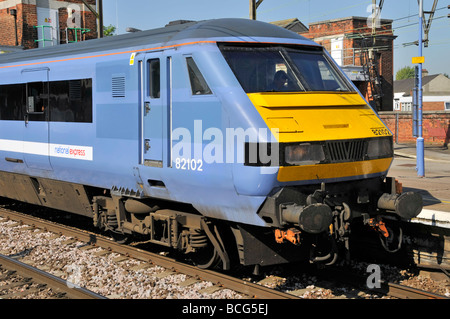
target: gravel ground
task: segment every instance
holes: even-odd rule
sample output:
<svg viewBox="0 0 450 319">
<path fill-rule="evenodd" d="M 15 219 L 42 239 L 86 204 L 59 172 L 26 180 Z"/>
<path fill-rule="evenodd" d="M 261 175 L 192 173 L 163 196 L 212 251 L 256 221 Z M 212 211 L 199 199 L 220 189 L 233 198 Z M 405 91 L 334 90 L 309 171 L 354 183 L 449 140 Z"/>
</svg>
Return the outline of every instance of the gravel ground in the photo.
<svg viewBox="0 0 450 319">
<path fill-rule="evenodd" d="M 189 279 L 185 274 L 173 274 L 160 278 L 159 274 L 165 273 L 167 269 L 157 266 L 149 265 L 135 259 L 123 258 L 117 253 L 102 254 L 105 250 L 98 248 L 87 249 L 86 243 L 74 241 L 64 236 L 59 236 L 49 232 L 41 232 L 37 230 L 26 230 L 27 226 L 17 226 L 15 222 L 0 219 L 0 253 L 9 256 L 15 255 L 21 257 L 20 261 L 24 262 L 67 280 L 68 284 L 83 287 L 110 298 L 127 299 L 234 299 L 246 297 L 228 289 L 223 289 L 206 293 L 201 290 L 213 286 L 211 282 L 199 281 L 185 287 L 179 284 Z M 286 277 L 283 274 L 283 267 L 278 267 L 278 270 L 272 270 L 259 284 L 289 292 L 306 299 L 357 298 L 373 299 L 378 298 L 387 298 L 346 287 L 333 287 L 332 283 L 326 282 L 315 276 L 304 274 L 299 274 Z M 427 274 L 416 274 L 403 269 L 387 265 L 380 265 L 383 280 L 407 285 L 450 297 L 450 279 L 446 277 L 434 280 Z M 367 276 L 367 263 L 355 262 L 345 267 L 350 267 L 355 272 Z M 51 298 L 52 292 L 44 293 L 35 298 Z"/>
<path fill-rule="evenodd" d="M 0 253 L 7 256 L 17 255 L 21 257 L 20 261 L 41 269 L 68 281 L 68 285 L 84 287 L 99 294 L 110 298 L 125 299 L 226 299 L 244 298 L 239 294 L 228 289 L 223 289 L 210 293 L 202 293 L 202 289 L 213 286 L 212 282 L 200 281 L 185 287 L 179 285 L 190 278 L 183 274 L 172 274 L 159 279 L 158 274 L 163 273 L 167 270 L 159 266 L 149 265 L 137 260 L 127 258 L 123 260 L 119 254 L 113 253 L 102 255 L 103 248 L 83 249 L 87 243 L 74 241 L 64 236 L 59 236 L 49 232 L 22 230 L 25 226 L 14 226 L 15 222 L 0 220 Z M 37 298 L 47 298 L 41 295 Z"/>
<path fill-rule="evenodd" d="M 335 283 L 325 281 L 318 276 L 305 274 L 282 277 L 283 270 L 275 270 L 259 283 L 272 288 L 275 288 L 292 293 L 304 299 L 333 299 L 337 298 L 374 299 L 392 299 L 388 296 L 383 296 L 362 291 L 349 286 L 340 285 L 338 288 Z M 417 273 L 389 265 L 380 264 L 381 275 L 381 279 L 385 281 L 405 285 L 411 287 L 428 291 L 433 293 L 450 297 L 450 279 L 442 273 L 437 273 L 421 272 Z M 370 275 L 367 271 L 369 263 L 352 261 L 350 264 L 345 264 L 337 265 L 337 268 L 341 267 L 366 277 Z M 431 279 L 434 275 L 437 279 Z"/>
</svg>

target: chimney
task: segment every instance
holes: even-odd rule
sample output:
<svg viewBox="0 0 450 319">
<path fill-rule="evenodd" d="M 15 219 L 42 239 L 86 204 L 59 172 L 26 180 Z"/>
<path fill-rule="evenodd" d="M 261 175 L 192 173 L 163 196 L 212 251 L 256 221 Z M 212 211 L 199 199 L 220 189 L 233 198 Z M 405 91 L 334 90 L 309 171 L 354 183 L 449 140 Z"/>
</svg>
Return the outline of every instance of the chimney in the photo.
<svg viewBox="0 0 450 319">
<path fill-rule="evenodd" d="M 429 73 L 427 69 L 423 69 L 422 72 L 422 77 L 424 77 L 428 75 Z"/>
</svg>

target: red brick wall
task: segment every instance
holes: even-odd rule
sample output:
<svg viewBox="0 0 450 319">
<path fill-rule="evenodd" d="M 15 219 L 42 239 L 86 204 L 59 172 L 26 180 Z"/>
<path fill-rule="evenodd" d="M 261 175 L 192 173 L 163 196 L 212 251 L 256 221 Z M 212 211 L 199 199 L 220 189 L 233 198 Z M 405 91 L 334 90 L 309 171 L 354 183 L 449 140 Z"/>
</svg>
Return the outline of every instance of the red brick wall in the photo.
<svg viewBox="0 0 450 319">
<path fill-rule="evenodd" d="M 24 4 L 18 4 L 17 6 L 0 10 L 0 45 L 9 46 L 14 46 L 15 44 L 14 17 L 10 15 L 9 9 L 17 9 L 17 24 L 18 44 L 22 46 L 26 49 L 37 48 L 39 46 L 33 41 L 37 39 L 37 30 L 33 27 L 37 25 L 37 18 L 36 5 Z M 81 17 L 81 27 L 90 29 L 91 31 L 83 37 L 83 40 L 93 39 L 97 37 L 97 22 L 94 14 L 92 13 L 86 8 L 87 11 L 83 11 L 80 13 Z M 67 8 L 64 8 L 59 9 L 60 31 L 60 38 L 62 43 L 65 43 L 65 29 L 67 26 Z M 65 0 L 67 2 L 71 2 L 79 5 L 82 10 L 83 8 L 83 4 L 81 0 Z M 96 0 L 88 0 L 88 3 L 95 8 L 96 4 Z M 4 2 L 6 0 L 0 0 L 0 2 Z"/>
<path fill-rule="evenodd" d="M 437 101 L 439 102 L 423 102 L 423 110 L 426 111 L 440 111 L 445 110 L 445 102 L 441 101 Z"/>
<path fill-rule="evenodd" d="M 25 49 L 34 48 L 38 48 L 38 43 L 33 41 L 38 39 L 37 33 L 37 29 L 33 27 L 37 25 L 37 19 L 36 6 L 32 5 L 24 4 L 22 9 L 23 17 L 23 37 L 22 44 Z"/>
<path fill-rule="evenodd" d="M 361 18 L 348 18 L 350 19 L 334 21 L 332 20 L 317 24 L 310 24 L 308 32 L 301 33 L 301 35 L 313 40 L 322 37 L 337 35 L 357 35 L 362 34 L 368 36 L 372 34 L 372 29 L 367 26 L 367 19 Z M 380 55 L 379 61 L 380 61 L 378 71 L 381 77 L 383 95 L 382 102 L 382 110 L 389 111 L 393 109 L 393 38 L 382 39 L 378 38 L 374 46 L 380 49 L 375 53 Z M 360 38 L 348 38 L 344 37 L 343 46 L 344 54 L 343 65 L 361 65 L 359 53 L 355 55 L 355 60 L 352 56 L 352 48 L 359 49 L 362 45 Z M 377 28 L 377 35 L 383 35 L 392 36 L 392 23 L 381 20 L 381 28 Z M 358 88 L 368 101 L 373 99 L 368 97 L 371 95 L 369 84 L 365 82 L 356 84 Z M 317 41 L 323 45 L 329 52 L 331 48 L 329 39 Z"/>
<path fill-rule="evenodd" d="M 1 10 L 0 11 L 0 43 L 1 45 L 10 46 L 14 46 L 15 44 L 14 27 L 14 17 L 9 14 L 9 10 L 5 9 Z"/>
<path fill-rule="evenodd" d="M 423 118 L 422 122 L 424 143 L 430 145 L 447 145 L 450 141 L 450 112 L 440 111 L 423 111 Z M 389 128 L 394 135 L 394 140 L 398 140 L 399 143 L 408 143 L 415 142 L 416 138 L 413 137 L 412 124 L 412 112 L 380 112 L 379 116 Z"/>
<path fill-rule="evenodd" d="M 349 19 L 348 20 L 334 21 L 326 22 L 318 24 L 312 24 L 309 28 L 309 32 L 305 33 L 301 34 L 311 39 L 324 36 L 328 36 L 347 32 L 353 29 L 353 20 Z"/>
</svg>

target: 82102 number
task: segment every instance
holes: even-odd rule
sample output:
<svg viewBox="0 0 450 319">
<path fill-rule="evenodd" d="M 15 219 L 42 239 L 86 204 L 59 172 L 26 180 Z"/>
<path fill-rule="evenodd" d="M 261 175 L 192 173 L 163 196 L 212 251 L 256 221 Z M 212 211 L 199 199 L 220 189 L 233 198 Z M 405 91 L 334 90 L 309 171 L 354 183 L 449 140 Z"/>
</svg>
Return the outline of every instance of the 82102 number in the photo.
<svg viewBox="0 0 450 319">
<path fill-rule="evenodd" d="M 200 160 L 192 159 L 180 158 L 176 158 L 175 161 L 175 168 L 178 169 L 184 170 L 199 171 L 203 171 L 203 160 L 199 159 Z"/>
</svg>

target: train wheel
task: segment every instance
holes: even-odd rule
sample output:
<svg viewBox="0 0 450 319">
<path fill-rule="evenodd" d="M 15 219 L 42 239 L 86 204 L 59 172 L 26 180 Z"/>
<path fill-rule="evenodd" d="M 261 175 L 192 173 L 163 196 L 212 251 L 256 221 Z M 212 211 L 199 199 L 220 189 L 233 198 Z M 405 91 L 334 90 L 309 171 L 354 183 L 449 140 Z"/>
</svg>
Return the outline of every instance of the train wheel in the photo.
<svg viewBox="0 0 450 319">
<path fill-rule="evenodd" d="M 129 240 L 129 236 L 125 234 L 121 233 L 111 230 L 109 230 L 109 234 L 112 239 L 116 242 L 120 244 L 126 244 Z"/>
<path fill-rule="evenodd" d="M 193 261 L 194 265 L 198 267 L 198 268 L 205 269 L 214 268 L 220 265 L 221 259 L 218 252 L 210 242 L 207 246 L 200 249 L 196 252 L 192 253 L 191 260 Z"/>
</svg>

